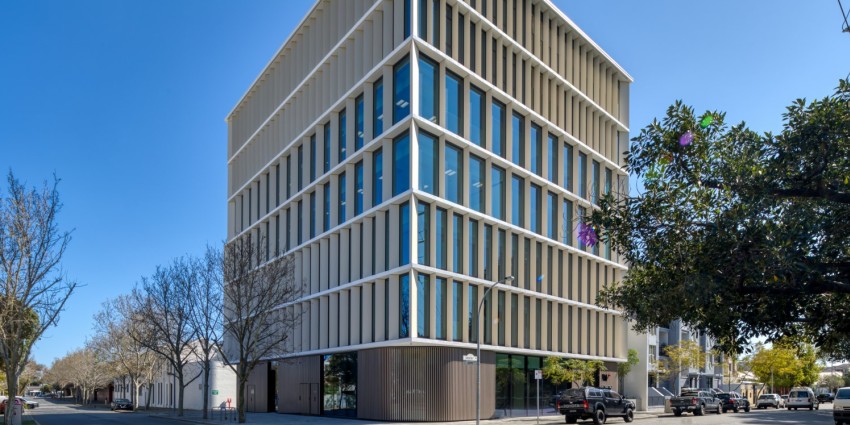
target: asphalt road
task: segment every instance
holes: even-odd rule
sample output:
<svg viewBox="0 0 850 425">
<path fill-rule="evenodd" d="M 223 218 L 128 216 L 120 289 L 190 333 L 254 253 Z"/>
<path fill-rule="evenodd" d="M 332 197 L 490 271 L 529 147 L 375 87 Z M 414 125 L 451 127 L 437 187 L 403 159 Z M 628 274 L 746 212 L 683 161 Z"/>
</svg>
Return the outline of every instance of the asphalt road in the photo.
<svg viewBox="0 0 850 425">
<path fill-rule="evenodd" d="M 113 412 L 103 407 L 83 407 L 65 402 L 54 401 L 50 399 L 36 399 L 40 402 L 40 407 L 25 412 L 42 425 L 130 425 L 153 424 L 165 424 L 174 423 L 173 421 L 150 417 L 146 412 Z"/>
<path fill-rule="evenodd" d="M 642 425 L 658 424 L 665 425 L 771 425 L 776 424 L 789 425 L 793 424 L 808 425 L 832 425 L 832 403 L 821 404 L 817 411 L 775 409 L 761 410 L 754 409 L 750 412 L 733 413 L 729 412 L 719 415 L 711 413 L 698 417 L 688 413 L 678 418 L 669 413 L 656 417 L 636 416 L 635 424 Z M 38 399 L 41 404 L 40 408 L 28 410 L 27 414 L 38 421 L 42 425 L 123 425 L 160 424 L 164 425 L 179 423 L 171 419 L 152 417 L 145 412 L 112 412 L 102 407 L 97 408 L 77 406 L 64 401 L 60 402 L 49 399 Z M 287 424 L 305 422 L 314 425 L 338 425 L 342 423 L 354 423 L 370 424 L 374 421 L 356 421 L 319 417 L 267 414 L 257 418 L 263 424 Z M 485 425 L 536 425 L 536 417 L 505 420 L 481 421 Z M 540 424 L 552 425 L 565 423 L 562 416 L 547 415 L 540 418 Z M 619 424 L 625 422 L 620 418 L 610 418 L 607 424 Z M 582 421 L 578 423 L 592 424 L 592 421 Z M 454 424 L 467 425 L 469 421 Z"/>
</svg>

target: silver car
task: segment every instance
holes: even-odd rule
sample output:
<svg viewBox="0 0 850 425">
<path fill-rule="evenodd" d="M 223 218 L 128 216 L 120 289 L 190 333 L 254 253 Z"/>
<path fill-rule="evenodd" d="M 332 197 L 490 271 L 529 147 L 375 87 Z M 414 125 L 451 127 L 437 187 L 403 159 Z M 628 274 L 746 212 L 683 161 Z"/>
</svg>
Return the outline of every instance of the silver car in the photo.
<svg viewBox="0 0 850 425">
<path fill-rule="evenodd" d="M 760 409 L 772 407 L 778 409 L 784 406 L 784 401 L 780 395 L 776 394 L 764 394 L 758 397 L 756 408 Z"/>
</svg>

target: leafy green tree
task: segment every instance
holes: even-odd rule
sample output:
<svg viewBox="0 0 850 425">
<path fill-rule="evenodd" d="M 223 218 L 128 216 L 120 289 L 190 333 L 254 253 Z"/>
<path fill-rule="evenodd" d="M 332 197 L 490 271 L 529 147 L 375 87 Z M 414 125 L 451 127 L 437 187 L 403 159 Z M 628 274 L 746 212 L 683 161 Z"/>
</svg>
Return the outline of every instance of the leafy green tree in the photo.
<svg viewBox="0 0 850 425">
<path fill-rule="evenodd" d="M 594 385 L 596 377 L 599 371 L 604 371 L 608 369 L 601 360 L 585 360 L 562 358 L 554 356 L 549 356 L 544 361 L 543 376 L 557 386 L 564 382 L 575 383 L 579 386 L 590 385 Z"/>
<path fill-rule="evenodd" d="M 842 80 L 833 95 L 809 103 L 799 98 L 783 113 L 784 125 L 780 134 L 756 133 L 743 123 L 729 127 L 722 112 L 707 112 L 699 116 L 679 101 L 669 108 L 664 119 L 653 121 L 634 138 L 626 157 L 626 169 L 644 185 L 634 197 L 624 193 L 605 196 L 590 219 L 631 267 L 622 281 L 601 291 L 599 301 L 604 306 L 621 308 L 641 332 L 680 318 L 684 323 L 711 334 L 727 352 L 744 346 L 752 337 L 763 335 L 773 340 L 785 335 L 808 335 L 821 348 L 839 358 L 850 358 L 850 322 L 838 313 L 850 309 L 850 104 L 850 82 Z"/>
<path fill-rule="evenodd" d="M 799 361 L 796 356 L 796 352 L 792 348 L 784 347 L 777 347 L 767 348 L 763 346 L 758 346 L 753 354 L 748 357 L 746 361 L 757 380 L 771 386 L 770 392 L 775 392 L 774 387 L 786 388 L 790 388 L 803 380 L 803 374 L 799 366 Z"/>
<path fill-rule="evenodd" d="M 631 372 L 632 368 L 640 362 L 637 351 L 633 349 L 629 349 L 627 353 L 627 361 L 623 363 L 619 363 L 617 366 L 617 369 L 620 386 L 620 392 L 624 391 L 623 390 L 624 384 L 624 378 Z"/>
<path fill-rule="evenodd" d="M 678 394 L 681 390 L 679 377 L 683 371 L 693 368 L 699 368 L 705 366 L 708 359 L 708 355 L 697 342 L 690 340 L 684 340 L 675 345 L 668 345 L 664 350 L 667 359 L 660 360 L 664 365 L 658 369 L 658 374 L 665 378 L 675 378 L 674 392 Z"/>
</svg>

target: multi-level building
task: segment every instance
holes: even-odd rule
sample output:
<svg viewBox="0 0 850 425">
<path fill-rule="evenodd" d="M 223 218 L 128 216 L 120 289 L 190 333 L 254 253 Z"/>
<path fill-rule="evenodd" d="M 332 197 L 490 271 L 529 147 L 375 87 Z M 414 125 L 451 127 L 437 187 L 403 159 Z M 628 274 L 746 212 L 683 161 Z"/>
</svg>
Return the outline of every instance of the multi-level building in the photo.
<svg viewBox="0 0 850 425">
<path fill-rule="evenodd" d="M 640 400 L 638 408 L 663 405 L 665 396 L 677 395 L 682 387 L 728 389 L 728 382 L 724 382 L 724 356 L 714 351 L 714 340 L 706 334 L 690 328 L 679 320 L 675 320 L 666 327 L 657 327 L 654 333 L 642 334 L 630 330 L 627 337 L 629 347 L 638 351 L 640 361 L 633 371 L 624 378 L 624 391 L 629 395 L 636 395 Z M 667 347 L 680 345 L 686 341 L 692 341 L 705 356 L 705 364 L 672 367 L 666 374 L 658 367 L 659 359 L 662 364 L 672 361 L 666 354 Z"/>
<path fill-rule="evenodd" d="M 302 298 L 287 307 L 303 317 L 286 357 L 272 374 L 271 366 L 255 371 L 251 384 L 262 389 L 275 379 L 280 412 L 353 416 L 381 420 L 457 420 L 475 418 L 476 369 L 461 360 L 482 343 L 481 417 L 526 410 L 535 404 L 534 373 L 548 356 L 604 360 L 612 372 L 625 357 L 625 329 L 621 313 L 596 306 L 597 290 L 620 279 L 626 268 L 606 243 L 586 247 L 577 240 L 576 226 L 602 195 L 628 184 L 621 153 L 627 149 L 629 75 L 548 0 L 319 0 L 228 116 L 228 241 L 249 234 L 264 241 L 269 255 L 293 255 L 305 289 Z M 516 279 L 496 286 L 484 300 L 486 288 L 512 274 Z M 483 302 L 480 330 L 476 328 L 478 302 Z M 617 385 L 613 372 L 603 384 Z"/>
</svg>

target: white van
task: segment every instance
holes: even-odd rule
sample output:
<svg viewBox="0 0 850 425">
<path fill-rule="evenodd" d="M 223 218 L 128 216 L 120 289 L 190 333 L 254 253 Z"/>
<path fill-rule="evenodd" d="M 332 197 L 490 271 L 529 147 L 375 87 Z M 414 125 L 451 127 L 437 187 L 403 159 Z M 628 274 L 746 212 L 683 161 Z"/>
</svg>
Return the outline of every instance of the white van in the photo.
<svg viewBox="0 0 850 425">
<path fill-rule="evenodd" d="M 842 387 L 844 388 L 839 388 L 835 395 L 835 398 L 833 402 L 833 416 L 835 424 L 838 425 L 850 424 L 850 387 Z"/>
<path fill-rule="evenodd" d="M 786 406 L 788 410 L 802 408 L 809 408 L 809 410 L 816 410 L 819 406 L 815 395 L 812 389 L 808 387 L 793 387 L 789 393 L 788 399 L 786 402 Z"/>
</svg>

